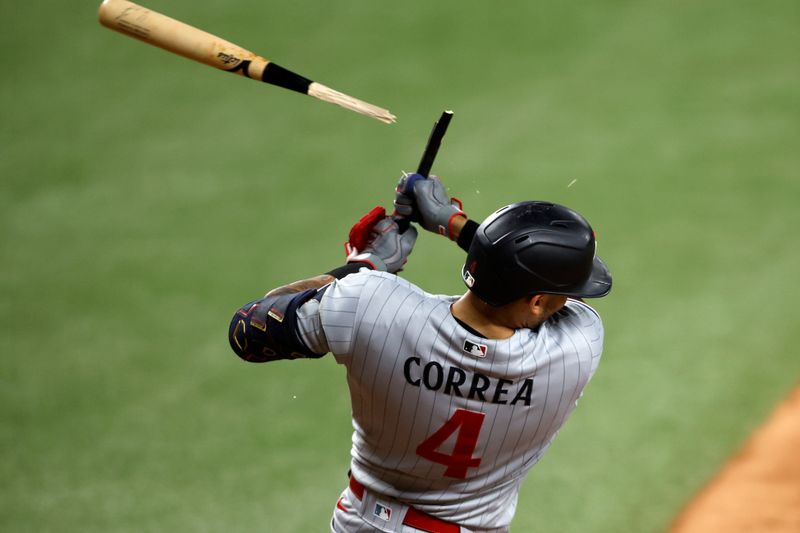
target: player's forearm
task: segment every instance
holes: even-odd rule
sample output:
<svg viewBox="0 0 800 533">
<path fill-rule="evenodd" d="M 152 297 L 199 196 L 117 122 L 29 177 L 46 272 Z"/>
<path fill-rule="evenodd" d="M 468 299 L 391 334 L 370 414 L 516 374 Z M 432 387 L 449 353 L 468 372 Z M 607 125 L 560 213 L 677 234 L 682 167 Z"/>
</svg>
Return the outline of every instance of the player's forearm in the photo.
<svg viewBox="0 0 800 533">
<path fill-rule="evenodd" d="M 347 263 L 329 271 L 325 274 L 337 279 L 341 279 L 345 277 L 350 274 L 356 273 L 362 268 L 371 268 L 368 264 L 364 263 Z"/>
<path fill-rule="evenodd" d="M 297 293 L 310 289 L 318 289 L 334 281 L 335 277 L 329 274 L 324 274 L 311 278 L 297 281 L 274 289 L 268 292 L 265 296 L 277 296 L 286 294 Z"/>
</svg>

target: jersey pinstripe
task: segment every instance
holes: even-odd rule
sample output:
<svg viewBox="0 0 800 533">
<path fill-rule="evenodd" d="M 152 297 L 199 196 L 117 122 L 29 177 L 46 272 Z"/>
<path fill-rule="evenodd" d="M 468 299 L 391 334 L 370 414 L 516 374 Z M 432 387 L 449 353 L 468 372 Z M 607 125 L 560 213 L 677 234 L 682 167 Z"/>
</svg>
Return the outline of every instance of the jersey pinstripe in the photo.
<svg viewBox="0 0 800 533">
<path fill-rule="evenodd" d="M 475 530 L 507 527 L 513 516 L 522 477 L 545 453 L 595 371 L 602 353 L 603 329 L 599 316 L 587 305 L 570 299 L 562 310 L 536 329 L 518 329 L 509 339 L 487 340 L 466 330 L 449 312 L 456 297 L 432 295 L 392 274 L 363 269 L 331 284 L 320 301 L 312 299 L 298 311 L 298 329 L 305 344 L 317 353 L 332 352 L 338 362 L 346 367 L 353 416 L 352 474 L 369 489 L 404 502 L 430 514 Z"/>
</svg>

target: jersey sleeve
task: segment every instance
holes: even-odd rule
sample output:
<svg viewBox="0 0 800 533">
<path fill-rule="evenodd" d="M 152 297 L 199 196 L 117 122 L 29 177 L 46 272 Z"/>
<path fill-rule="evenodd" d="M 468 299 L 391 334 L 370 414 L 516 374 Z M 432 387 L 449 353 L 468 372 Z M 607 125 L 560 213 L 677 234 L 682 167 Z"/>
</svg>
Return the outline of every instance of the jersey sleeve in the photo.
<svg viewBox="0 0 800 533">
<path fill-rule="evenodd" d="M 358 272 L 338 279 L 320 290 L 318 296 L 305 303 L 298 311 L 298 320 L 297 324 L 299 336 L 308 348 L 318 353 L 332 352 L 339 362 L 341 357 L 350 352 L 356 327 L 359 305 L 365 287 L 369 282 L 371 269 L 363 268 Z"/>
<path fill-rule="evenodd" d="M 321 318 L 319 309 L 320 301 L 331 285 L 329 285 L 319 290 L 317 296 L 309 300 L 297 310 L 296 316 L 297 320 L 296 324 L 298 335 L 303 343 L 310 350 L 319 354 L 324 354 L 330 351 L 326 336 L 321 324 Z"/>
<path fill-rule="evenodd" d="M 346 364 L 351 361 L 354 353 L 374 331 L 374 320 L 390 302 L 407 294 L 416 292 L 422 294 L 422 290 L 394 274 L 362 268 L 360 271 L 333 282 L 324 288 L 321 296 L 308 301 L 298 312 L 298 331 L 301 338 L 308 347 L 318 353 L 323 350 L 331 352 L 339 364 Z"/>
<path fill-rule="evenodd" d="M 585 353 L 589 363 L 588 371 L 581 371 L 582 388 L 587 384 L 596 372 L 603 352 L 604 336 L 604 326 L 598 313 L 590 306 L 584 302 L 573 299 L 569 299 L 566 306 L 567 314 L 565 319 L 571 331 L 572 343 L 579 352 Z"/>
</svg>

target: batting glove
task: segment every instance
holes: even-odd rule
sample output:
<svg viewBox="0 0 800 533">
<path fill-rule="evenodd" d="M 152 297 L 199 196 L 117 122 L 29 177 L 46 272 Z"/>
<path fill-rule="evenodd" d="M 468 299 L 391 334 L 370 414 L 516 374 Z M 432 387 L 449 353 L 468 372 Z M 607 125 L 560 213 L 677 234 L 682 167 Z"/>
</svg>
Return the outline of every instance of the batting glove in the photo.
<svg viewBox="0 0 800 533">
<path fill-rule="evenodd" d="M 396 216 L 404 217 L 419 223 L 427 230 L 453 239 L 452 222 L 457 215 L 466 216 L 462 209 L 461 201 L 455 198 L 450 198 L 443 183 L 435 176 L 427 178 L 419 174 L 411 174 L 402 176 L 396 189 L 396 195 L 394 203 Z"/>
<path fill-rule="evenodd" d="M 406 263 L 416 241 L 417 233 L 415 227 L 410 227 L 401 234 L 398 225 L 391 217 L 386 217 L 372 227 L 367 245 L 364 250 L 358 250 L 350 242 L 346 243 L 347 263 L 359 262 L 367 264 L 374 269 L 394 273 L 399 272 Z"/>
</svg>

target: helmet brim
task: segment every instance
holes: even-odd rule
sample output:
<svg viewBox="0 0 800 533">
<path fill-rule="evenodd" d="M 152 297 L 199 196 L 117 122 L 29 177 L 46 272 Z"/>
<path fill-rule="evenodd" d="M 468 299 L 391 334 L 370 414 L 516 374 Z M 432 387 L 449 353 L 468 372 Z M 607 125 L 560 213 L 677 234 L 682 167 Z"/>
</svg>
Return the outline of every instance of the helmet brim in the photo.
<svg viewBox="0 0 800 533">
<path fill-rule="evenodd" d="M 610 292 L 612 285 L 612 277 L 608 268 L 605 264 L 599 257 L 594 256 L 592 272 L 588 280 L 580 287 L 568 292 L 559 293 L 570 297 L 587 298 L 597 298 L 605 296 Z"/>
</svg>

